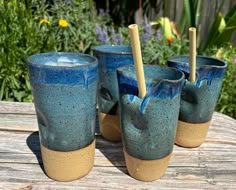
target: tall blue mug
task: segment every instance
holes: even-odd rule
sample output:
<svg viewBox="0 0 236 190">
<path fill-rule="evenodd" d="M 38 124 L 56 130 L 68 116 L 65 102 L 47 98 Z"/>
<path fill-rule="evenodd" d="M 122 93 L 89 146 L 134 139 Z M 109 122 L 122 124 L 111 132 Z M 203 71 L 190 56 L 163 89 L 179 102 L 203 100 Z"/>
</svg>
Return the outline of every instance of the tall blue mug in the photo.
<svg viewBox="0 0 236 190">
<path fill-rule="evenodd" d="M 98 73 L 98 63 L 96 58 L 85 54 L 62 52 L 53 52 L 49 53 L 43 53 L 30 56 L 27 61 L 30 79 L 34 99 L 34 103 L 38 122 L 42 158 L 45 171 L 48 176 L 53 179 L 59 181 L 71 181 L 83 177 L 92 169 L 94 161 L 95 145 L 95 131 L 96 109 L 96 100 Z"/>
<path fill-rule="evenodd" d="M 133 64 L 133 58 L 131 46 L 123 45 L 103 45 L 99 46 L 96 46 L 93 51 L 98 60 L 99 64 L 99 72 L 98 95 L 98 111 L 100 132 L 105 139 L 113 141 L 120 141 L 121 137 L 119 113 L 118 103 L 119 97 L 117 78 L 116 71 L 119 67 L 127 65 Z"/>
<path fill-rule="evenodd" d="M 178 56 L 176 57 L 172 57 L 168 59 L 168 66 L 179 70 L 184 72 L 186 84 L 182 91 L 181 98 L 180 111 L 177 131 L 176 138 L 176 144 L 185 147 L 196 147 L 201 145 L 205 140 L 212 117 L 220 92 L 227 64 L 223 61 L 215 58 L 203 56 L 196 56 L 196 81 L 193 83 L 188 80 L 189 74 L 189 56 Z"/>
</svg>

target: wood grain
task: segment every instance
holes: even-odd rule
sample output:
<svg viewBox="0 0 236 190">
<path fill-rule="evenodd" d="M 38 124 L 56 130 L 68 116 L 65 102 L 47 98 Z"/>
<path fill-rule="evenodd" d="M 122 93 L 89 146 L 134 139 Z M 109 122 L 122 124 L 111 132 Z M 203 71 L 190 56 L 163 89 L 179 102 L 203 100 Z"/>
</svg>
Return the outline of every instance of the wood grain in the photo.
<svg viewBox="0 0 236 190">
<path fill-rule="evenodd" d="M 99 135 L 96 136 L 96 141 L 95 162 L 93 170 L 84 178 L 71 182 L 57 182 L 50 179 L 44 174 L 43 169 L 40 151 L 39 140 L 37 129 L 37 122 L 34 110 L 33 104 L 21 103 L 0 102 L 0 189 L 21 190 L 62 189 L 92 189 L 97 190 L 101 189 L 106 190 L 115 189 L 161 189 L 165 190 L 188 189 L 236 189 L 236 120 L 219 113 L 214 113 L 213 120 L 205 143 L 201 147 L 188 149 L 176 146 L 174 146 L 174 150 L 167 170 L 165 174 L 160 180 L 152 182 L 140 182 L 130 177 L 127 173 L 124 160 L 122 148 L 122 143 L 114 143 L 106 141 Z"/>
</svg>

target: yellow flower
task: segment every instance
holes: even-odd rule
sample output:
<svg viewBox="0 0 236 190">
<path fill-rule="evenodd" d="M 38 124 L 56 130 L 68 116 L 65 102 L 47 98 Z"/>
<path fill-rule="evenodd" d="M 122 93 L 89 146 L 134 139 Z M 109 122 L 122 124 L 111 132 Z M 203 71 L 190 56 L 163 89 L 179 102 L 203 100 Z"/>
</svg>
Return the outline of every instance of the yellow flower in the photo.
<svg viewBox="0 0 236 190">
<path fill-rule="evenodd" d="M 49 20 L 45 18 L 40 20 L 40 24 L 46 23 L 44 24 L 50 24 Z"/>
<path fill-rule="evenodd" d="M 59 25 L 59 26 L 63 27 L 67 27 L 68 26 L 68 22 L 64 19 L 60 19 L 58 23 Z"/>
</svg>

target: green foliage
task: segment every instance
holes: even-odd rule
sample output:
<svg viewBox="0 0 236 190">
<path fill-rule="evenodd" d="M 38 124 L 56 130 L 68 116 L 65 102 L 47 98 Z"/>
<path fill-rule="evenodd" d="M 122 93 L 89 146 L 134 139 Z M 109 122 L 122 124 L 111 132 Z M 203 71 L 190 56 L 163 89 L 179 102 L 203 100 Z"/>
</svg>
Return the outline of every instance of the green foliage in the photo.
<svg viewBox="0 0 236 190">
<path fill-rule="evenodd" d="M 165 38 L 168 39 L 174 39 L 175 37 L 172 32 L 172 29 L 171 24 L 169 18 L 163 17 L 159 17 L 161 18 L 158 18 L 157 22 L 154 23 L 161 26 L 163 30 Z"/>
<path fill-rule="evenodd" d="M 139 32 L 141 44 L 143 63 L 146 64 L 158 64 L 165 65 L 167 61 L 167 60 L 170 56 L 188 54 L 188 41 L 183 35 L 182 39 L 174 38 L 172 42 L 168 43 L 166 36 L 162 34 L 162 32 L 161 28 L 155 28 L 157 24 L 153 22 L 154 27 L 149 24 L 139 26 Z M 119 30 L 122 34 L 122 44 L 126 44 L 129 45 L 130 43 L 130 38 L 128 30 L 128 27 L 120 27 Z M 103 41 L 107 41 L 110 44 L 117 45 L 112 42 L 112 35 L 111 28 L 107 28 L 108 35 L 107 37 L 108 39 Z M 145 31 L 145 27 L 149 27 L 150 25 L 150 27 L 149 31 Z M 144 39 L 144 37 L 146 38 L 148 39 Z"/>
<path fill-rule="evenodd" d="M 236 29 L 236 4 L 229 10 L 225 17 L 224 16 L 221 12 L 221 9 L 223 5 L 224 1 L 222 1 L 221 5 L 220 5 L 218 10 L 216 10 L 217 13 L 213 23 L 210 28 L 210 32 L 207 35 L 206 40 L 201 40 L 199 34 L 198 39 L 201 42 L 199 46 L 199 52 L 203 53 L 204 51 L 210 47 L 217 46 L 218 48 L 229 42 L 233 34 Z M 203 9 L 202 4 L 203 6 L 202 0 L 184 0 L 184 7 L 181 18 L 180 22 L 178 23 L 178 27 L 180 31 L 180 33 L 184 33 L 184 30 L 188 29 L 190 27 L 196 27 L 197 29 L 202 28 L 198 26 L 200 25 L 199 20 L 201 13 Z"/>
<path fill-rule="evenodd" d="M 212 25 L 206 41 L 206 42 L 201 44 L 201 47 L 200 45 L 201 50 L 205 50 L 208 47 L 210 47 L 214 45 L 219 47 L 230 41 L 231 37 L 233 33 L 236 29 L 236 3 L 229 11 L 227 15 L 224 17 L 221 12 L 218 12 Z"/>
<path fill-rule="evenodd" d="M 44 42 L 43 51 L 78 51 L 84 53 L 91 53 L 91 46 L 97 44 L 97 38 L 95 32 L 96 24 L 104 25 L 109 20 L 108 17 L 102 17 L 97 15 L 93 5 L 91 1 L 81 0 L 74 1 L 57 1 L 54 6 L 50 6 L 45 7 L 45 1 L 40 2 L 40 3 L 35 5 L 36 9 L 34 15 L 37 19 L 40 24 L 41 21 L 40 27 L 42 42 Z M 63 27 L 59 23 L 60 18 L 69 25 Z M 43 18 L 49 21 L 49 25 L 47 22 L 42 23 Z"/>
<path fill-rule="evenodd" d="M 199 9 L 199 8 L 201 5 L 201 0 L 184 0 L 184 10 L 183 10 L 185 13 L 184 19 L 185 17 L 187 24 L 188 22 L 188 26 L 195 27 L 198 25 L 197 21 L 198 21 L 197 17 Z"/>
<path fill-rule="evenodd" d="M 216 111 L 226 114 L 236 119 L 236 97 L 235 99 L 236 91 L 236 48 L 229 44 L 226 44 L 226 45 L 219 49 L 215 47 L 207 50 L 205 53 L 208 55 L 213 56 L 218 55 L 216 56 L 220 58 L 225 61 L 226 61 L 227 65 L 227 70 L 226 70 L 224 78 L 220 96 L 216 107 Z"/>
<path fill-rule="evenodd" d="M 41 1 L 37 0 L 0 0 L 0 73 L 0 100 L 15 101 L 32 101 L 31 91 L 26 64 L 27 57 L 33 54 L 52 51 L 72 51 L 86 53 L 90 53 L 92 46 L 97 44 L 98 42 L 95 32 L 96 24 L 105 24 L 108 20 L 108 18 L 97 15 L 94 9 L 94 5 L 89 1 L 84 0 L 68 1 L 59 1 L 54 5 L 47 4 L 45 0 Z M 59 25 L 59 20 L 62 19 L 69 25 Z"/>
<path fill-rule="evenodd" d="M 30 86 L 28 82 L 28 78 L 25 63 L 26 59 L 28 55 L 36 52 L 37 44 L 34 38 L 35 29 L 33 21 L 30 16 L 30 11 L 22 1 L 13 0 L 11 1 L 0 1 L 0 35 L 1 33 L 0 40 L 0 99 L 8 100 L 27 101 L 32 99 L 30 91 Z"/>
<path fill-rule="evenodd" d="M 160 39 L 153 37 L 153 38 L 143 45 L 142 52 L 143 56 L 143 60 L 144 64 L 155 64 L 160 63 L 158 64 L 165 65 L 166 63 L 168 58 L 172 56 L 187 54 L 188 52 L 188 45 L 187 47 L 188 40 L 184 38 L 180 39 L 182 40 L 176 38 L 171 44 L 169 44 L 167 43 L 165 38 L 163 37 L 160 38 Z"/>
</svg>

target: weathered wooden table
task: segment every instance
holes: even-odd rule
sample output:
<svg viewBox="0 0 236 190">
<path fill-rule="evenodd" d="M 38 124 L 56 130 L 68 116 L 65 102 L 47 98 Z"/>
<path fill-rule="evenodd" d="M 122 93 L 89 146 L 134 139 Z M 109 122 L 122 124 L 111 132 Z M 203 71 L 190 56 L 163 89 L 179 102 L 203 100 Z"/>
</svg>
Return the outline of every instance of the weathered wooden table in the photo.
<svg viewBox="0 0 236 190">
<path fill-rule="evenodd" d="M 27 103 L 20 103 L 0 102 L 0 189 L 14 190 L 49 189 L 97 189 L 107 189 L 111 190 L 118 189 L 130 189 L 134 190 L 139 189 L 160 189 L 162 190 L 167 189 L 171 190 L 176 189 L 211 189 L 223 190 L 230 189 L 236 189 L 236 120 L 224 115 L 218 113 L 214 113 L 213 121 L 211 126 L 205 143 L 201 147 L 188 149 L 175 146 L 173 154 L 167 170 L 164 176 L 159 180 L 152 182 L 140 182 L 130 177 L 127 172 L 122 151 L 122 144 L 109 142 L 103 139 L 99 134 L 97 135 L 95 165 L 91 172 L 85 178 L 70 182 L 57 182 L 50 179 L 44 173 L 41 159 L 37 123 L 33 104 Z"/>
</svg>

